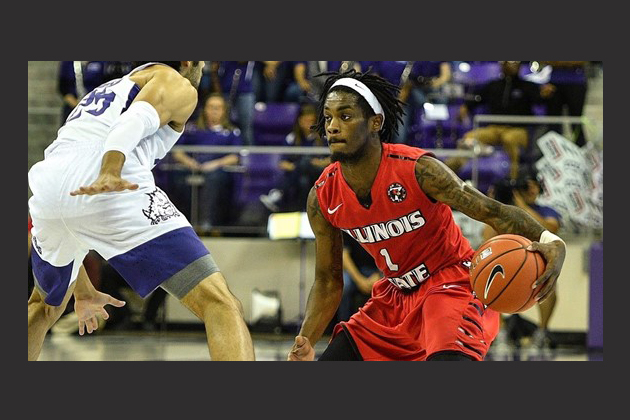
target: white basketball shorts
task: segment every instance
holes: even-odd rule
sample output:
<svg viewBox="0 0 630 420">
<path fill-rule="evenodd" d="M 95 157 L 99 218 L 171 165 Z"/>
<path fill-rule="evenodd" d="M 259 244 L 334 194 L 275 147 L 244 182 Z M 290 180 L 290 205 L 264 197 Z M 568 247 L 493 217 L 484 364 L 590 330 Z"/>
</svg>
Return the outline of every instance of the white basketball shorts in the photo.
<svg viewBox="0 0 630 420">
<path fill-rule="evenodd" d="M 165 193 L 155 186 L 151 172 L 132 160 L 125 163 L 122 178 L 140 184 L 137 190 L 99 194 L 92 196 L 70 196 L 69 192 L 95 181 L 99 170 L 102 151 L 95 146 L 57 148 L 42 161 L 34 165 L 29 172 L 29 185 L 33 194 L 29 201 L 29 210 L 33 223 L 32 234 L 33 250 L 32 255 L 33 271 L 37 289 L 44 297 L 47 304 L 55 306 L 60 305 L 69 287 L 76 279 L 83 260 L 90 250 L 94 250 L 111 264 L 140 296 L 145 297 L 159 286 L 180 299 L 206 277 L 219 270 L 207 249 L 198 237 L 187 220 L 171 202 Z"/>
</svg>

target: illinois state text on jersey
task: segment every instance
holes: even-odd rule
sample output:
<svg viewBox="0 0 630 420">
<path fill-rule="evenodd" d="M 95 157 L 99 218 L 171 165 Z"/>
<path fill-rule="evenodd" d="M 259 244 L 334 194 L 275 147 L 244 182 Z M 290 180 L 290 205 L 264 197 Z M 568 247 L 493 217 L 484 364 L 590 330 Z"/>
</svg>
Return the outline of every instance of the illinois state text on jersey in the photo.
<svg viewBox="0 0 630 420">
<path fill-rule="evenodd" d="M 371 254 L 380 270 L 397 286 L 404 289 L 414 288 L 440 269 L 469 260 L 473 253 L 473 249 L 455 222 L 449 207 L 428 197 L 419 187 L 415 172 L 416 161 L 429 152 L 405 145 L 384 143 L 379 169 L 371 190 L 371 204 L 363 205 L 343 177 L 341 165 L 338 161 L 327 167 L 315 184 L 318 200 L 324 216 L 333 226 L 342 230 L 356 240 Z"/>
</svg>

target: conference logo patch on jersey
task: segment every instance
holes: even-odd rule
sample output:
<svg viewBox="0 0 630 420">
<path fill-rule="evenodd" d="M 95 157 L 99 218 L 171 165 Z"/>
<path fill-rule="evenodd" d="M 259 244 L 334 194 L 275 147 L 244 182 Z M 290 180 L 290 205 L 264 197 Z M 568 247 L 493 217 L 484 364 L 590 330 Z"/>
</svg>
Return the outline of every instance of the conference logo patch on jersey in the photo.
<svg viewBox="0 0 630 420">
<path fill-rule="evenodd" d="M 395 203 L 399 203 L 403 201 L 406 197 L 407 193 L 405 189 L 401 184 L 397 183 L 393 183 L 388 187 L 387 194 L 390 200 Z"/>
<path fill-rule="evenodd" d="M 142 213 L 151 221 L 151 225 L 155 225 L 161 222 L 169 219 L 173 217 L 179 217 L 181 215 L 174 205 L 170 201 L 164 192 L 156 188 L 153 192 L 145 194 L 149 196 L 149 205 L 147 209 L 143 209 Z"/>
</svg>

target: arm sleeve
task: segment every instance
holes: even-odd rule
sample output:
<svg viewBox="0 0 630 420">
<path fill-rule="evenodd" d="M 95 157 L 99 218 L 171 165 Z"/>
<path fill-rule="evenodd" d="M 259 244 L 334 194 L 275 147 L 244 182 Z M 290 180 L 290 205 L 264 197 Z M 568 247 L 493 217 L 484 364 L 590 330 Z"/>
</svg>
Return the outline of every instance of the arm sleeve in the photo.
<svg viewBox="0 0 630 420">
<path fill-rule="evenodd" d="M 132 104 L 113 124 L 105 142 L 105 152 L 114 150 L 119 151 L 127 157 L 130 152 L 135 148 L 142 139 L 155 133 L 160 128 L 160 119 L 158 113 L 152 105 L 144 101 L 137 101 Z"/>
</svg>

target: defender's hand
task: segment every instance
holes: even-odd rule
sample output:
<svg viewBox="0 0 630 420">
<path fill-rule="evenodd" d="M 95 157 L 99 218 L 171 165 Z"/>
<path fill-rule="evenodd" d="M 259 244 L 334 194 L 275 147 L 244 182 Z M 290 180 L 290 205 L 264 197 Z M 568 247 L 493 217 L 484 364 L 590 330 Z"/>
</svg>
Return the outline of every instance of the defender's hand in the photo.
<svg viewBox="0 0 630 420">
<path fill-rule="evenodd" d="M 75 303 L 74 307 L 78 318 L 79 326 L 79 334 L 83 336 L 86 328 L 89 335 L 98 328 L 98 324 L 97 315 L 100 315 L 106 321 L 110 316 L 104 308 L 105 305 L 111 305 L 117 307 L 121 307 L 127 304 L 123 301 L 118 300 L 107 294 L 96 291 L 95 294 L 89 297 L 79 297 L 75 294 Z"/>
<path fill-rule="evenodd" d="M 109 192 L 117 192 L 127 190 L 135 190 L 139 188 L 138 184 L 134 184 L 127 181 L 118 176 L 109 174 L 101 174 L 94 183 L 88 186 L 82 186 L 78 189 L 70 193 L 71 196 L 84 195 L 94 195 Z"/>
<path fill-rule="evenodd" d="M 308 339 L 308 338 L 302 336 L 298 336 L 295 338 L 295 342 L 291 350 L 288 355 L 288 361 L 314 361 L 315 352 Z"/>
<path fill-rule="evenodd" d="M 539 303 L 545 300 L 555 288 L 555 284 L 561 271 L 566 254 L 566 247 L 560 240 L 547 243 L 534 242 L 526 249 L 530 251 L 537 251 L 541 253 L 546 261 L 546 269 L 538 279 L 534 282 L 533 289 L 537 288 L 539 285 L 544 284 L 541 290 L 536 297 L 536 299 Z"/>
</svg>

